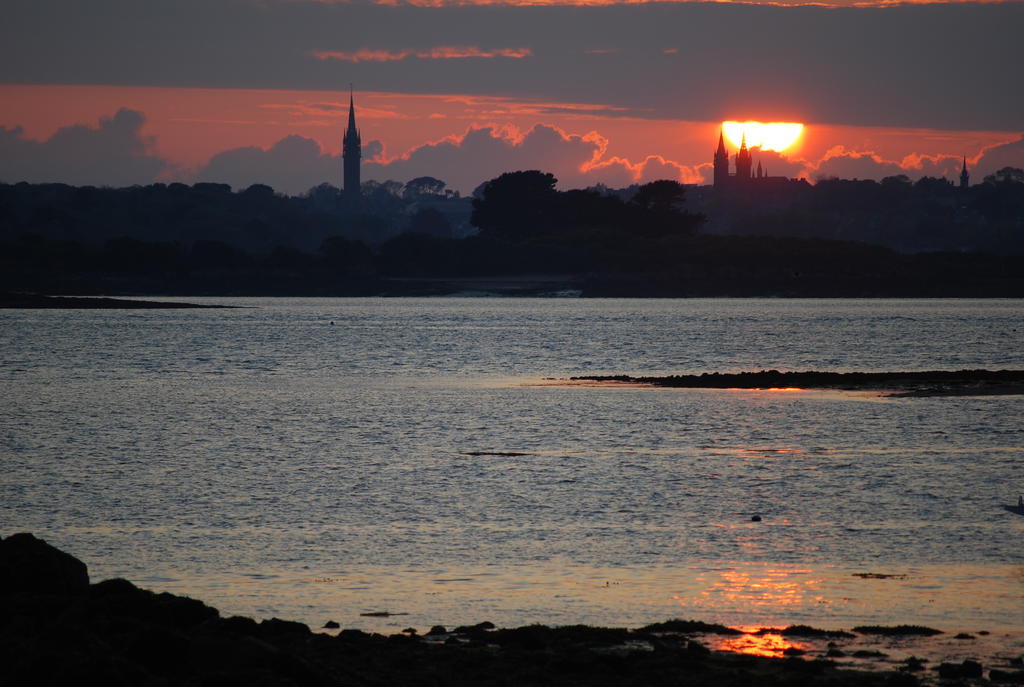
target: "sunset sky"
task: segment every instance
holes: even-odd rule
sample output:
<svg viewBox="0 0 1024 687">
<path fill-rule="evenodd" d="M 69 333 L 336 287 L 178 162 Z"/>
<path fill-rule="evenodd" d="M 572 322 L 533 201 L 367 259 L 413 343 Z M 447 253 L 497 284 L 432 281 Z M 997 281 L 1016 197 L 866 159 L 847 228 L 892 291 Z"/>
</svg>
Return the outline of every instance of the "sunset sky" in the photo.
<svg viewBox="0 0 1024 687">
<path fill-rule="evenodd" d="M 773 175 L 878 179 L 892 174 L 954 176 L 966 155 L 974 183 L 1004 165 L 1024 167 L 1024 114 L 1020 43 L 1024 2 L 659 2 L 449 1 L 186 0 L 8 0 L 0 30 L 0 182 L 45 181 L 116 186 L 174 180 L 227 182 L 237 189 L 259 181 L 293 194 L 325 181 L 340 186 L 340 150 L 350 82 L 354 87 L 364 155 L 364 181 L 434 176 L 465 192 L 504 171 L 535 168 L 555 173 L 564 189 L 602 182 L 614 187 L 666 177 L 693 184 L 707 181 L 721 121 L 804 122 L 805 133 L 792 148 L 756 155 Z"/>
</svg>

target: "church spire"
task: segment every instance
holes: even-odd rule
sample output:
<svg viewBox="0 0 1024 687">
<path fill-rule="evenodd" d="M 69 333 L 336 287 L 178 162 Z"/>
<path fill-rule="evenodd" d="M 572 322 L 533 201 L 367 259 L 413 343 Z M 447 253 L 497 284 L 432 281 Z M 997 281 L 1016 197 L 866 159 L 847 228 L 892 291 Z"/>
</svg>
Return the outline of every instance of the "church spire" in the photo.
<svg viewBox="0 0 1024 687">
<path fill-rule="evenodd" d="M 743 133 L 740 149 L 736 156 L 736 182 L 743 183 L 750 180 L 752 176 L 752 156 L 747 147 L 745 133 Z"/>
<path fill-rule="evenodd" d="M 966 163 L 966 157 L 964 157 L 963 162 L 962 169 L 960 175 L 960 188 L 964 189 L 968 188 L 969 184 L 969 175 Z"/>
<path fill-rule="evenodd" d="M 354 93 L 350 84 L 350 104 L 347 129 L 344 135 L 342 152 L 343 160 L 343 189 L 345 193 L 345 202 L 350 208 L 358 205 L 360 189 L 361 136 L 356 125 L 354 102 Z"/>
<path fill-rule="evenodd" d="M 720 129 L 720 136 L 717 150 L 714 156 L 714 172 L 713 183 L 715 187 L 720 189 L 725 187 L 729 181 L 729 156 L 724 143 L 724 129 Z"/>
<path fill-rule="evenodd" d="M 344 141 L 347 145 L 350 141 L 357 145 L 361 144 L 361 138 L 358 130 L 356 124 L 354 105 L 354 94 L 350 84 L 350 105 L 348 117 L 348 126 L 344 137 Z"/>
</svg>

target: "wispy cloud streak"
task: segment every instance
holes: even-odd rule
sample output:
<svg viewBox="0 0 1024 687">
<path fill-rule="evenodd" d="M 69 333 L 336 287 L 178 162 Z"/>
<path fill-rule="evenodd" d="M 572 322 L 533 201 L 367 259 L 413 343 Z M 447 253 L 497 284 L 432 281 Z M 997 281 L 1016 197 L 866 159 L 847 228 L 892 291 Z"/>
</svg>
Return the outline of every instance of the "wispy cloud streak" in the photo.
<svg viewBox="0 0 1024 687">
<path fill-rule="evenodd" d="M 499 58 L 522 59 L 532 55 L 532 50 L 528 48 L 503 48 L 486 50 L 475 46 L 438 46 L 423 50 L 406 49 L 395 51 L 363 48 L 353 52 L 337 51 L 315 51 L 310 54 L 321 61 L 336 60 L 356 63 L 363 62 L 389 62 L 405 60 L 409 58 L 428 59 L 470 59 L 477 58 L 488 59 Z"/>
</svg>

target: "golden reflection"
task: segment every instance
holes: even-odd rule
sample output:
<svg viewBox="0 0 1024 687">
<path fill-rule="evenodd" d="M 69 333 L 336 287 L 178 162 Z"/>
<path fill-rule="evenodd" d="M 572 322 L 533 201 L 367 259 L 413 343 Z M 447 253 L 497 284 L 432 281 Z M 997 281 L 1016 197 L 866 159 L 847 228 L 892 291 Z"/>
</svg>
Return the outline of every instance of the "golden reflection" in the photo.
<svg viewBox="0 0 1024 687">
<path fill-rule="evenodd" d="M 721 636 L 713 642 L 713 649 L 765 657 L 781 657 L 788 651 L 808 651 L 808 645 L 798 642 L 792 642 L 779 634 L 771 632 L 754 634 L 760 628 L 748 626 L 739 626 L 735 628 L 747 633 L 739 636 Z"/>
<path fill-rule="evenodd" d="M 733 391 L 786 391 L 790 392 L 795 391 L 805 391 L 805 389 L 800 387 L 769 387 L 765 388 L 759 387 L 730 387 L 726 390 Z"/>
<path fill-rule="evenodd" d="M 726 569 L 698 575 L 698 581 L 703 582 L 702 605 L 727 609 L 744 608 L 753 616 L 785 617 L 787 608 L 828 603 L 820 588 L 824 580 L 807 576 L 811 571 L 807 569 L 779 569 L 767 567 L 759 571 Z M 682 606 L 686 600 L 677 597 Z"/>
</svg>

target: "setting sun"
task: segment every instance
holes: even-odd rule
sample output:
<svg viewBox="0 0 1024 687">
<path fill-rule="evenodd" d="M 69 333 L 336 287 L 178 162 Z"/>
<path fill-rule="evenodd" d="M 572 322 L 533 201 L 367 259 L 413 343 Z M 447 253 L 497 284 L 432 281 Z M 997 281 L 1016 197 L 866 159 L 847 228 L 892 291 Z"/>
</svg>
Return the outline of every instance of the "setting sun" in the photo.
<svg viewBox="0 0 1024 687">
<path fill-rule="evenodd" d="M 795 143 L 803 133 L 804 127 L 803 123 L 764 123 L 753 121 L 740 122 L 734 121 L 726 121 L 721 124 L 725 137 L 736 147 L 740 146 L 744 136 L 749 147 L 759 147 L 764 150 L 776 151 L 780 152 L 785 150 Z"/>
</svg>

